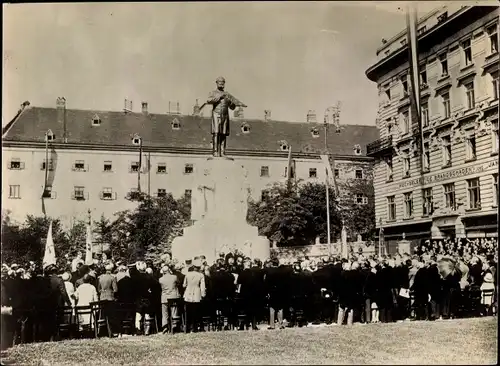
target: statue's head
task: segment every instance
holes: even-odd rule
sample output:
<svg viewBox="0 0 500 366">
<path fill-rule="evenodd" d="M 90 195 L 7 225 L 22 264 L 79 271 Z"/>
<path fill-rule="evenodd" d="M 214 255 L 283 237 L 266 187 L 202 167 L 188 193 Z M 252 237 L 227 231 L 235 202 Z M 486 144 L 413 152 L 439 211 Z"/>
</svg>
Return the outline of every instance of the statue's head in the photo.
<svg viewBox="0 0 500 366">
<path fill-rule="evenodd" d="M 225 86 L 225 81 L 224 77 L 218 77 L 216 80 L 216 84 L 218 89 L 221 90 L 223 90 Z"/>
</svg>

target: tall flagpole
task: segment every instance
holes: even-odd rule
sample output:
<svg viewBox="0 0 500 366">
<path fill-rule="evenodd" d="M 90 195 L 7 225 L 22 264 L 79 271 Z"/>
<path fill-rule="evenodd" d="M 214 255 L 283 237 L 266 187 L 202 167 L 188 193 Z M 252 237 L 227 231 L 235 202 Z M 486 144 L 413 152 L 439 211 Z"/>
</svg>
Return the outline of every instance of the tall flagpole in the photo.
<svg viewBox="0 0 500 366">
<path fill-rule="evenodd" d="M 326 201 L 327 223 L 327 242 L 329 250 L 329 254 L 332 255 L 331 233 L 330 222 L 330 213 L 329 190 L 329 182 L 328 167 L 325 167 L 326 173 L 326 179 L 325 183 L 326 193 Z M 329 156 L 328 151 L 327 135 L 328 133 L 328 124 L 325 117 L 324 124 L 324 128 L 325 132 L 324 136 L 325 152 L 327 154 L 327 158 Z"/>
<path fill-rule="evenodd" d="M 141 193 L 141 177 L 142 159 L 142 137 L 139 137 L 139 157 L 138 176 L 138 192 Z"/>
<path fill-rule="evenodd" d="M 407 10 L 406 18 L 407 28 L 407 42 L 408 48 L 410 76 L 412 85 L 411 96 L 411 106 L 418 122 L 420 135 L 421 151 L 421 173 L 423 174 L 425 165 L 424 142 L 423 125 L 421 119 L 420 87 L 420 81 L 418 57 L 418 41 L 417 26 L 418 22 L 416 4 L 409 4 Z"/>
<path fill-rule="evenodd" d="M 148 196 L 150 196 L 151 184 L 151 167 L 150 152 L 148 152 L 148 160 L 147 164 L 148 172 Z"/>
</svg>

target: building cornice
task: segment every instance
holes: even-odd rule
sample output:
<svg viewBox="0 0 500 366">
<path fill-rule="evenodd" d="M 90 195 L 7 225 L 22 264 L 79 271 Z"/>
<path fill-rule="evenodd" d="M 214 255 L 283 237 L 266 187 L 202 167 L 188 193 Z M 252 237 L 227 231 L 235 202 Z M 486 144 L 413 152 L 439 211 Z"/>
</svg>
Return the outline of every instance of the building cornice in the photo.
<svg viewBox="0 0 500 366">
<path fill-rule="evenodd" d="M 430 41 L 442 32 L 446 31 L 446 28 L 449 28 L 452 23 L 456 24 L 461 23 L 460 25 L 463 29 L 464 25 L 457 20 L 465 14 L 468 14 L 474 11 L 477 14 L 482 14 L 482 12 L 490 12 L 498 7 L 484 6 L 466 6 L 452 14 L 444 21 L 438 24 L 423 34 L 418 38 L 419 48 L 423 45 L 420 44 Z M 408 51 L 408 45 L 406 44 L 388 56 L 380 60 L 374 65 L 368 68 L 369 69 L 365 73 L 369 80 L 376 82 L 379 79 L 381 75 L 385 74 L 384 69 L 395 69 L 391 65 L 404 63 L 405 58 L 407 62 L 407 58 L 405 56 Z M 442 34 L 439 38 L 443 39 Z"/>
<path fill-rule="evenodd" d="M 117 152 L 138 152 L 138 146 L 120 145 L 102 145 L 67 143 L 51 143 L 50 146 L 58 150 L 77 150 L 94 151 Z M 160 147 L 143 146 L 142 151 L 144 152 L 174 154 L 199 155 L 209 155 L 212 153 L 211 149 L 179 147 L 170 147 L 166 146 Z M 227 149 L 228 156 L 253 157 L 261 157 L 268 158 L 270 157 L 288 159 L 288 151 L 260 151 L 238 150 Z M 3 141 L 3 148 L 18 148 L 41 149 L 45 149 L 45 142 L 17 141 Z M 365 162 L 369 162 L 373 161 L 373 157 L 349 155 L 338 155 L 334 154 L 335 159 L 340 160 L 347 160 Z M 317 153 L 308 153 L 292 152 L 294 158 L 315 159 L 320 159 L 321 154 Z"/>
</svg>

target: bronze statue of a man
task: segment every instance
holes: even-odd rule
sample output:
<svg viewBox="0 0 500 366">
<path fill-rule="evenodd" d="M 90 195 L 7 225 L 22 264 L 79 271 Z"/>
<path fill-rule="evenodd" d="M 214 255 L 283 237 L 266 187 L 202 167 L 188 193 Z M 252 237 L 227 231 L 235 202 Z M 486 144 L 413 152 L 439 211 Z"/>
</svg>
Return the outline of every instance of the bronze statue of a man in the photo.
<svg viewBox="0 0 500 366">
<path fill-rule="evenodd" d="M 222 76 L 216 79 L 217 90 L 210 92 L 206 104 L 210 104 L 213 106 L 212 115 L 212 123 L 211 127 L 212 139 L 213 156 L 218 157 L 225 156 L 226 144 L 226 139 L 230 132 L 230 128 L 229 109 L 234 110 L 237 106 L 246 107 L 247 106 L 224 90 L 225 86 L 225 80 Z"/>
</svg>

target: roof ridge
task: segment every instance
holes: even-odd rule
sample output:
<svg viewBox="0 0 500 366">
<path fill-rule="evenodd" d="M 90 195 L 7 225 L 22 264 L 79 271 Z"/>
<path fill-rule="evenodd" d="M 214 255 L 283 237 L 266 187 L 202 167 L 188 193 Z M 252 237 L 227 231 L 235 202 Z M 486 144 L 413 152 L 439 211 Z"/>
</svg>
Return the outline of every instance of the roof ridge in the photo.
<svg viewBox="0 0 500 366">
<path fill-rule="evenodd" d="M 257 121 L 267 123 L 280 123 L 299 124 L 315 126 L 324 126 L 324 123 L 320 122 L 295 121 L 277 120 L 272 119 L 267 121 L 265 119 L 253 118 L 244 118 L 239 117 L 237 118 L 233 117 L 230 122 L 242 122 Z M 73 111 L 93 113 L 99 114 L 100 113 L 111 113 L 129 115 L 143 115 L 143 112 L 138 112 L 128 111 L 126 112 L 118 110 L 96 110 L 92 109 L 72 108 L 66 108 L 66 111 Z M 186 118 L 195 118 L 210 119 L 210 116 L 200 116 L 188 114 L 160 113 L 156 113 L 148 112 L 147 115 L 168 116 Z M 372 128 L 376 128 L 376 125 L 358 124 L 343 124 L 340 126 L 368 127 Z M 56 107 L 32 106 L 31 109 L 39 109 L 56 110 Z"/>
</svg>

